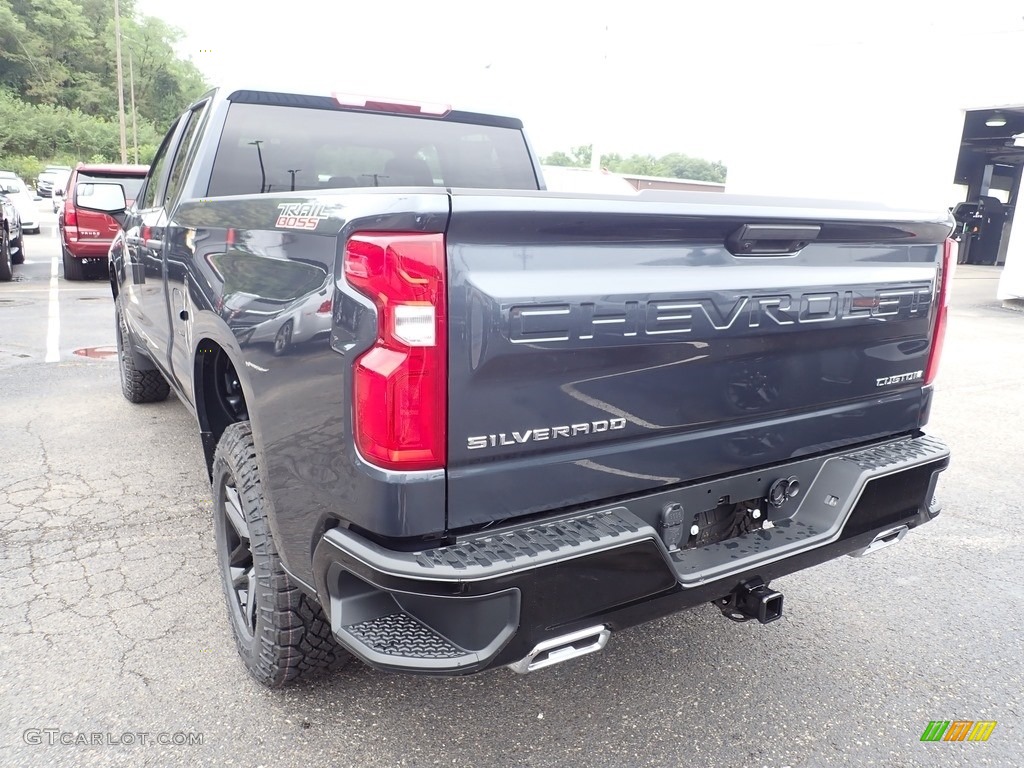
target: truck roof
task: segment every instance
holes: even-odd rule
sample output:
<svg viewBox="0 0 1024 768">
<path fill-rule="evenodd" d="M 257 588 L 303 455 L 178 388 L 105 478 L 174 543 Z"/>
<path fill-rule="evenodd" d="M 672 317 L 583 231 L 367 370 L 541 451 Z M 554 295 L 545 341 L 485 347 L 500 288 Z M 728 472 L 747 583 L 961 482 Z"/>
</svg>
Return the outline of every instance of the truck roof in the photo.
<svg viewBox="0 0 1024 768">
<path fill-rule="evenodd" d="M 149 166 L 140 164 L 93 164 L 79 163 L 76 170 L 88 173 L 103 173 L 125 175 L 140 175 L 145 176 L 148 172 Z"/>
<path fill-rule="evenodd" d="M 205 93 L 196 103 L 210 97 L 236 102 L 337 110 L 366 111 L 494 126 L 522 130 L 524 125 L 520 119 L 509 116 L 453 109 L 450 105 L 441 105 L 424 100 L 397 98 L 387 94 L 359 94 L 370 106 L 356 106 L 350 103 L 344 105 L 337 97 L 342 95 L 349 96 L 355 95 L 340 89 L 332 93 L 318 92 L 311 93 L 297 90 L 265 87 L 260 88 L 244 82 L 230 82 L 218 86 Z M 411 106 L 440 107 L 447 108 L 443 114 L 432 114 L 425 110 L 419 114 L 410 110 Z"/>
</svg>

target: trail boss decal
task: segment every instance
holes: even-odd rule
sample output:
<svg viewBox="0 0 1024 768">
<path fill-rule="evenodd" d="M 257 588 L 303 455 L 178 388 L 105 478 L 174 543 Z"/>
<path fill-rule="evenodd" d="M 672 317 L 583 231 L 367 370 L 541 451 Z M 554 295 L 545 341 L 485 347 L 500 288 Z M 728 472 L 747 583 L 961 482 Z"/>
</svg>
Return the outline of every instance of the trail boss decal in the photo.
<svg viewBox="0 0 1024 768">
<path fill-rule="evenodd" d="M 315 230 L 321 220 L 328 218 L 324 211 L 325 205 L 306 203 L 283 203 L 278 205 L 280 213 L 275 224 L 276 228 L 283 228 L 303 230 Z"/>
</svg>

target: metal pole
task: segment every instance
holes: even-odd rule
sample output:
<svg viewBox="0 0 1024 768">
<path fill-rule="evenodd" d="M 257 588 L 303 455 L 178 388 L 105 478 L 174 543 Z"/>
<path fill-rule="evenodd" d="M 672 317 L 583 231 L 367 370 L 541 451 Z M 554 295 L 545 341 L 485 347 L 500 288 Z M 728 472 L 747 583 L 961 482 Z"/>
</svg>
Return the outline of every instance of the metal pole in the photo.
<svg viewBox="0 0 1024 768">
<path fill-rule="evenodd" d="M 118 106 L 120 148 L 121 164 L 127 164 L 126 122 L 124 109 L 123 86 L 123 70 L 121 46 L 120 16 L 118 0 L 114 0 L 115 41 Z"/>
<path fill-rule="evenodd" d="M 603 127 L 602 119 L 604 116 L 604 111 L 603 106 L 597 110 L 597 118 L 593 136 L 594 138 L 592 149 L 591 170 L 595 172 L 601 172 L 601 161 L 603 145 Z M 607 75 L 608 71 L 607 61 L 608 57 L 608 25 L 604 26 L 604 38 L 603 47 L 604 51 L 603 60 L 603 81 L 606 85 L 608 81 Z M 600 98 L 599 94 L 595 93 L 593 95 L 596 104 L 601 104 Z"/>
<path fill-rule="evenodd" d="M 133 71 L 133 57 L 130 51 L 129 56 L 130 88 L 131 100 L 132 122 L 133 145 L 134 151 L 134 163 L 138 165 L 139 161 L 137 131 L 137 118 L 135 102 L 134 80 Z"/>
</svg>

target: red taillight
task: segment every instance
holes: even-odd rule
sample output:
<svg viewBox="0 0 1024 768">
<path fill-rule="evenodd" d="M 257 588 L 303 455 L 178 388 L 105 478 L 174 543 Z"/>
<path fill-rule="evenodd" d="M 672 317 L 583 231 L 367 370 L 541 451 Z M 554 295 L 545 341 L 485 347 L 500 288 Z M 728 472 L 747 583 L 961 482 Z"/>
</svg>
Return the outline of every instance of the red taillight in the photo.
<svg viewBox="0 0 1024 768">
<path fill-rule="evenodd" d="M 339 105 L 381 112 L 442 117 L 447 116 L 451 111 L 451 106 L 447 104 L 420 102 L 385 98 L 379 98 L 353 94 L 340 93 L 336 92 L 333 96 Z"/>
<path fill-rule="evenodd" d="M 331 314 L 332 310 L 332 300 L 328 299 L 319 306 L 317 310 L 317 314 L 327 315 Z"/>
<path fill-rule="evenodd" d="M 953 263 L 952 257 L 953 251 L 953 239 L 947 239 L 944 244 L 941 267 L 938 276 L 938 288 L 936 294 L 936 313 L 932 336 L 932 341 L 927 364 L 924 383 L 927 385 L 933 383 L 938 371 L 946 328 Z"/>
<path fill-rule="evenodd" d="M 445 255 L 444 236 L 440 233 L 389 233 L 367 232 L 353 235 L 346 244 L 344 270 L 348 283 L 375 302 L 378 313 L 378 338 L 374 346 L 355 361 L 354 377 L 354 432 L 358 448 L 369 461 L 388 469 L 415 470 L 443 468 L 446 460 L 446 420 L 447 388 Z"/>
<path fill-rule="evenodd" d="M 79 234 L 77 216 L 77 211 L 74 205 L 69 201 L 65 203 L 62 214 L 63 218 L 63 235 L 67 243 L 76 242 L 79 240 Z"/>
</svg>

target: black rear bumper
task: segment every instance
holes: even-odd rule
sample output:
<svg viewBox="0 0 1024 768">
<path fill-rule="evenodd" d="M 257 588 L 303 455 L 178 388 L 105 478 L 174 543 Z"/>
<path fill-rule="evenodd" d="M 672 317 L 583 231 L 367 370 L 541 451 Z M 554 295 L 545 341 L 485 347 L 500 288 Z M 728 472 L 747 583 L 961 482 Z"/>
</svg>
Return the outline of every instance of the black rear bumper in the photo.
<svg viewBox="0 0 1024 768">
<path fill-rule="evenodd" d="M 450 546 L 415 552 L 390 551 L 343 527 L 327 531 L 313 553 L 317 593 L 339 642 L 354 654 L 377 668 L 428 674 L 459 675 L 519 662 L 541 643 L 581 630 L 603 628 L 614 631 L 726 597 L 749 579 L 769 580 L 900 537 L 902 533 L 934 518 L 940 512 L 933 498 L 938 475 L 949 465 L 949 449 L 930 437 L 918 436 L 804 460 L 552 518 L 462 537 Z M 677 527 L 681 515 L 666 515 L 665 510 L 701 510 L 709 498 L 764 499 L 774 479 L 781 477 L 800 477 L 803 494 L 776 507 L 764 503 L 767 527 L 703 546 L 687 546 Z"/>
</svg>

